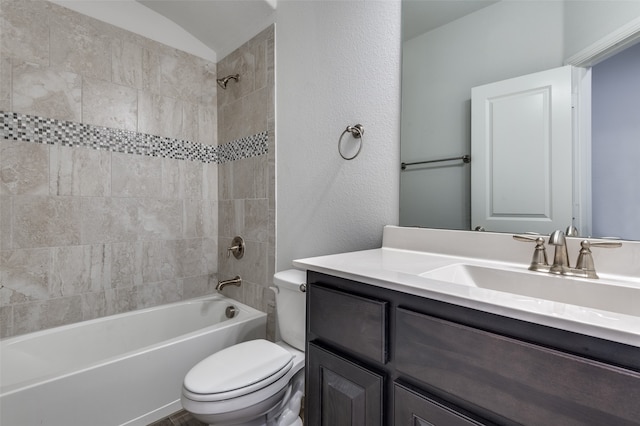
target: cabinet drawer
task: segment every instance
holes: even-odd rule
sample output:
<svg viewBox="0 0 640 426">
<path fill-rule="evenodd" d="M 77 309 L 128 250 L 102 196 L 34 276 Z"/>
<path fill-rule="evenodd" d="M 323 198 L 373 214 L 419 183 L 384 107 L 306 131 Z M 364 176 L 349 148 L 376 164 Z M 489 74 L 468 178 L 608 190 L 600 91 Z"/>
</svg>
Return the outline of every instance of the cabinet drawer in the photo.
<svg viewBox="0 0 640 426">
<path fill-rule="evenodd" d="M 309 297 L 309 331 L 321 339 L 338 345 L 354 353 L 383 364 L 387 362 L 387 339 L 386 335 L 388 303 L 317 286 L 312 284 L 308 289 Z"/>
<path fill-rule="evenodd" d="M 470 404 L 470 409 L 477 406 L 521 424 L 639 425 L 640 418 L 640 374 L 635 372 L 458 324 L 400 308 L 397 313 L 396 365 L 401 374 L 407 375 Z"/>
<path fill-rule="evenodd" d="M 464 415 L 429 398 L 403 386 L 394 382 L 394 426 L 481 426 L 485 423 L 480 423 Z"/>
</svg>

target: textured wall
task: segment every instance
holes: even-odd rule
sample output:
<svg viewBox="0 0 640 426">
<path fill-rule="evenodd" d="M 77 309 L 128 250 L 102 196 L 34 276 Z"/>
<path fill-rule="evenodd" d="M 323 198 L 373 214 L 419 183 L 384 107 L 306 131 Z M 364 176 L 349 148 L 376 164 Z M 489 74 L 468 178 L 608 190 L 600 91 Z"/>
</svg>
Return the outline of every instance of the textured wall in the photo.
<svg viewBox="0 0 640 426">
<path fill-rule="evenodd" d="M 219 166 L 219 213 L 219 279 L 228 279 L 240 275 L 244 281 L 241 287 L 228 287 L 224 293 L 269 314 L 268 336 L 274 338 L 274 294 L 267 288 L 272 285 L 274 269 L 275 237 L 275 169 L 274 66 L 274 29 L 272 25 L 219 62 L 217 72 L 220 77 L 240 73 L 239 82 L 229 81 L 227 89 L 218 91 L 218 136 L 220 143 L 225 143 L 268 131 L 268 153 L 231 161 L 222 161 Z M 242 259 L 227 256 L 226 250 L 235 235 L 243 236 L 247 251 Z"/>
<path fill-rule="evenodd" d="M 0 337 L 9 336 L 210 293 L 217 278 L 217 216 L 218 164 L 199 160 L 201 151 L 216 156 L 212 149 L 217 142 L 216 65 L 93 19 L 44 1 L 1 0 L 0 111 L 20 113 L 20 120 L 63 130 L 44 143 L 27 142 L 43 136 L 33 132 L 30 137 L 13 134 L 0 140 Z M 78 141 L 72 136 L 86 132 L 103 132 L 99 142 Z"/>
<path fill-rule="evenodd" d="M 276 27 L 277 31 L 276 76 L 277 84 L 277 270 L 289 269 L 294 258 L 380 247 L 384 224 L 397 224 L 398 218 L 400 86 L 400 1 L 330 1 L 304 2 L 278 2 Z M 342 160 L 337 150 L 338 138 L 347 126 L 361 123 L 365 130 L 360 156 L 351 161 Z"/>
</svg>

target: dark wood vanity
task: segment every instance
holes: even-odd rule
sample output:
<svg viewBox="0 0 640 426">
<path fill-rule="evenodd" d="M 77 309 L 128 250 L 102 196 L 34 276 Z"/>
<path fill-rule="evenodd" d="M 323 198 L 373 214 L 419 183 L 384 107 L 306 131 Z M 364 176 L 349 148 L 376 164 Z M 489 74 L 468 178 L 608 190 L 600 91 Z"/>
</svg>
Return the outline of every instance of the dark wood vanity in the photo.
<svg viewBox="0 0 640 426">
<path fill-rule="evenodd" d="M 628 345 L 524 321 L 315 272 L 307 271 L 307 333 L 305 426 L 388 425 L 456 426 L 461 425 L 588 425 L 609 426 L 640 425 L 640 347 Z"/>
</svg>

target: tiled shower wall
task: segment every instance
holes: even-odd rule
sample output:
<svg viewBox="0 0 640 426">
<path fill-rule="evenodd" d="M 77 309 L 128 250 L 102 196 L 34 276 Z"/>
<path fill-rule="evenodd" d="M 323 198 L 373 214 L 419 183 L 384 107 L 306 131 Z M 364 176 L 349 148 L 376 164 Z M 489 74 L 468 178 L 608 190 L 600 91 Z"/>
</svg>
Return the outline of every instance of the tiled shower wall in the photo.
<svg viewBox="0 0 640 426">
<path fill-rule="evenodd" d="M 275 338 L 275 318 L 274 293 L 267 287 L 272 286 L 275 263 L 275 140 L 275 126 L 274 27 L 271 26 L 219 62 L 217 72 L 220 77 L 238 73 L 240 77 L 239 82 L 229 81 L 227 89 L 218 91 L 218 140 L 223 143 L 266 131 L 269 136 L 267 154 L 230 162 L 223 162 L 219 165 L 218 194 L 219 253 L 218 264 L 218 278 L 227 279 L 240 275 L 244 281 L 241 287 L 228 287 L 222 292 L 268 314 L 268 338 Z M 235 235 L 243 236 L 246 246 L 245 256 L 241 259 L 227 256 L 227 249 Z"/>
<path fill-rule="evenodd" d="M 25 141 L 22 137 L 0 138 L 0 338 L 202 295 L 213 291 L 218 271 L 218 167 L 235 169 L 234 162 L 219 166 L 214 162 L 184 159 L 174 148 L 163 151 L 164 158 L 148 150 L 147 155 L 136 154 L 129 141 L 141 135 L 154 135 L 179 147 L 187 143 L 204 151 L 217 145 L 216 65 L 45 1 L 0 0 L 0 111 L 16 113 L 30 121 L 48 119 L 64 130 L 86 124 L 85 131 L 105 131 L 112 136 L 122 129 L 122 138 L 98 149 L 77 145 L 54 132 L 54 141 L 40 143 Z M 246 211 L 251 217 L 266 201 L 247 201 Z M 268 245 L 268 234 L 250 234 L 252 257 L 254 241 Z M 248 199 L 267 200 L 265 188 L 260 193 L 240 194 Z M 243 166 L 253 175 L 259 172 L 255 166 Z M 263 284 L 262 277 L 251 277 L 252 282 Z M 248 230 L 251 219 L 243 221 Z M 238 135 L 232 131 L 224 137 Z"/>
</svg>

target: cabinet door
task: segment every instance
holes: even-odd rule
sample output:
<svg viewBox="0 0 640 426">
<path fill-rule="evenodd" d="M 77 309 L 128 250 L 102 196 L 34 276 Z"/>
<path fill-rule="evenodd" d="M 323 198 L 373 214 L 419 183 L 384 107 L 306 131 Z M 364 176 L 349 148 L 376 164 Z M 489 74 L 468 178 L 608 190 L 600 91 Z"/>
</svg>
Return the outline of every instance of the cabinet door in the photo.
<svg viewBox="0 0 640 426">
<path fill-rule="evenodd" d="M 394 426 L 479 426 L 483 424 L 471 419 L 465 415 L 441 404 L 427 397 L 417 393 L 397 383 L 394 386 Z"/>
<path fill-rule="evenodd" d="M 362 367 L 310 343 L 307 355 L 308 359 L 307 378 L 308 389 L 307 398 L 309 398 L 305 424 L 311 426 L 376 426 L 382 424 L 382 411 L 383 377 L 367 370 Z"/>
</svg>

